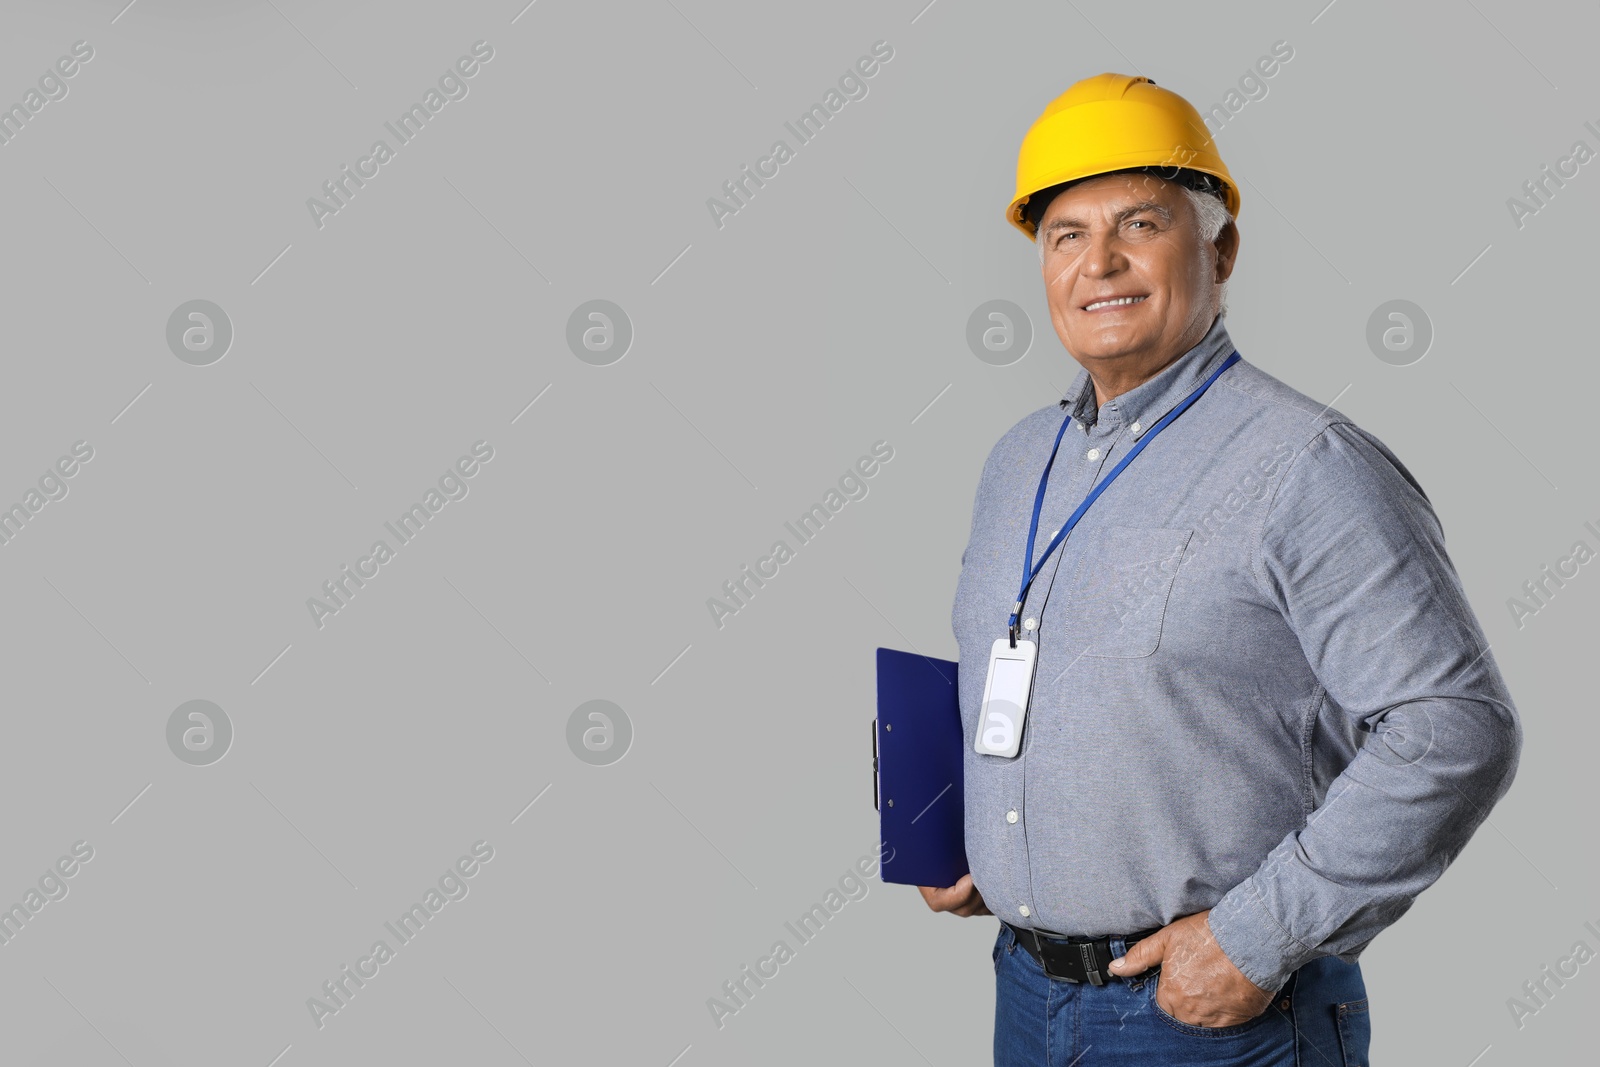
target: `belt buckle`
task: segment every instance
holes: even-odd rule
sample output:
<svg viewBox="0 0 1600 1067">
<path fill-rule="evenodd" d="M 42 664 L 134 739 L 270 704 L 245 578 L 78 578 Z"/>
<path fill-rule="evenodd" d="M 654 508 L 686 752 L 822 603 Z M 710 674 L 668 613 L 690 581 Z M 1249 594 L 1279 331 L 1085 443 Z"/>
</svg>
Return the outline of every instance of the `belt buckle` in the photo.
<svg viewBox="0 0 1600 1067">
<path fill-rule="evenodd" d="M 1081 984 L 1086 981 L 1095 986 L 1106 985 L 1106 980 L 1100 969 L 1097 951 L 1099 945 L 1106 944 L 1109 956 L 1109 939 L 1085 942 L 1054 940 L 1048 950 L 1037 932 L 1033 930 L 1035 945 L 1038 951 L 1042 968 L 1049 977 L 1075 984 Z M 1051 966 L 1055 959 L 1059 959 L 1070 969 L 1075 962 L 1082 977 L 1077 977 L 1070 973 L 1059 973 Z"/>
</svg>

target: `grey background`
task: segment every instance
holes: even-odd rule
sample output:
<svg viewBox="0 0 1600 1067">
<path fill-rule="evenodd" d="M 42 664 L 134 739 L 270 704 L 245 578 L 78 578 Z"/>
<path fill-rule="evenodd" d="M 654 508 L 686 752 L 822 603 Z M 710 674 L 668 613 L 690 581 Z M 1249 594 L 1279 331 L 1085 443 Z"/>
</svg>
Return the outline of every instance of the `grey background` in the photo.
<svg viewBox="0 0 1600 1067">
<path fill-rule="evenodd" d="M 1491 0 L 1421 5 L 822 2 L 776 7 L 709 0 L 416 3 L 8 3 L 0 43 L 0 104 L 16 101 L 79 39 L 96 55 L 0 154 L 7 234 L 0 269 L 7 388 L 0 397 L 0 497 L 9 505 L 80 438 L 96 455 L 0 554 L 6 706 L 0 905 L 16 901 L 78 839 L 96 854 L 0 953 L 4 1061 L 29 1064 L 668 1063 L 986 1063 L 991 1039 L 993 920 L 931 915 L 912 889 L 874 883 L 719 1031 L 705 1003 L 874 846 L 865 746 L 876 644 L 954 655 L 948 617 L 978 473 L 990 445 L 1014 420 L 1057 397 L 1077 370 L 1048 327 L 1033 249 L 1002 221 L 1022 132 L 1073 80 L 1109 69 L 1146 74 L 1207 110 L 1279 39 L 1295 54 L 1217 137 L 1244 195 L 1229 327 L 1246 358 L 1349 414 L 1395 449 L 1425 485 L 1527 726 L 1519 781 L 1456 866 L 1365 954 L 1379 1063 L 1587 1062 L 1600 979 L 1590 964 L 1519 1030 L 1505 1003 L 1600 921 L 1593 833 L 1593 655 L 1600 563 L 1591 564 L 1519 630 L 1505 604 L 1597 521 L 1592 239 L 1600 185 L 1591 163 L 1519 230 L 1505 202 L 1600 120 L 1593 11 Z M 305 1003 L 480 838 L 496 849 L 469 888 L 319 1031 Z M 319 631 L 305 603 L 479 439 L 496 450 L 469 488 Z M 719 631 L 704 605 L 880 438 L 896 453 L 854 502 Z M 481 38 L 496 52 L 453 102 L 320 231 L 304 205 Z M 868 88 L 719 230 L 704 204 L 881 39 L 895 50 Z M 967 315 L 991 299 L 1013 300 L 1033 318 L 1034 348 L 1013 366 L 988 366 L 966 348 Z M 625 359 L 592 367 L 566 348 L 567 316 L 594 298 L 624 307 L 636 334 Z M 1393 298 L 1424 307 L 1436 334 L 1425 359 L 1397 368 L 1366 347 L 1367 316 Z M 225 359 L 191 367 L 166 348 L 167 316 L 194 298 L 221 305 L 235 328 Z M 189 699 L 214 700 L 235 730 L 225 759 L 193 767 L 167 749 L 167 717 Z M 568 716 L 594 698 L 623 707 L 634 731 L 626 758 L 596 767 L 568 750 Z"/>
</svg>

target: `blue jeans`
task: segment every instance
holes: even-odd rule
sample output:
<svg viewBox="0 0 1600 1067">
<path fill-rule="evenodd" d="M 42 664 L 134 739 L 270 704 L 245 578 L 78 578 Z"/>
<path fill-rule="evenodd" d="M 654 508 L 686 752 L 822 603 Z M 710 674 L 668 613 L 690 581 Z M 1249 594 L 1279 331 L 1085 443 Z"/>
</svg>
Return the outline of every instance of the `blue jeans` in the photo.
<svg viewBox="0 0 1600 1067">
<path fill-rule="evenodd" d="M 1050 979 L 1003 923 L 993 951 L 997 983 L 993 1063 L 1001 1067 L 1368 1067 L 1370 1029 L 1365 988 L 1358 965 L 1320 956 L 1297 970 L 1261 1016 L 1239 1025 L 1209 1029 L 1181 1022 L 1161 1009 L 1155 1001 L 1160 969 L 1132 980 L 1111 979 L 1101 987 Z M 1127 950 L 1120 938 L 1111 940 L 1113 957 Z"/>
</svg>

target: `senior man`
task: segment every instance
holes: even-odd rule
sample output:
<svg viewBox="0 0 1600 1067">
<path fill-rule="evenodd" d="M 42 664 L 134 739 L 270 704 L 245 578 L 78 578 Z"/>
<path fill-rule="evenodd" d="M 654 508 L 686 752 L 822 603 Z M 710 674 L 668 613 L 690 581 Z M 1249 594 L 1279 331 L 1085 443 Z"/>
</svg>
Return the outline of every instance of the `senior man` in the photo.
<svg viewBox="0 0 1600 1067">
<path fill-rule="evenodd" d="M 1445 549 L 1441 527 L 1419 483 L 1378 438 L 1238 356 L 1223 322 L 1224 291 L 1239 249 L 1239 194 L 1200 117 L 1185 100 L 1144 78 L 1106 73 L 1080 82 L 1051 104 L 1024 139 L 1010 221 L 1037 242 L 1052 325 L 1081 370 L 1064 398 L 1022 419 L 993 447 L 981 474 L 952 619 L 960 651 L 960 699 L 965 737 L 966 846 L 972 873 L 953 886 L 921 889 L 934 911 L 997 915 L 995 1064 L 1060 1067 L 1134 1064 L 1367 1065 L 1370 1023 L 1358 956 L 1452 861 L 1511 782 L 1523 740 L 1518 716 Z"/>
</svg>

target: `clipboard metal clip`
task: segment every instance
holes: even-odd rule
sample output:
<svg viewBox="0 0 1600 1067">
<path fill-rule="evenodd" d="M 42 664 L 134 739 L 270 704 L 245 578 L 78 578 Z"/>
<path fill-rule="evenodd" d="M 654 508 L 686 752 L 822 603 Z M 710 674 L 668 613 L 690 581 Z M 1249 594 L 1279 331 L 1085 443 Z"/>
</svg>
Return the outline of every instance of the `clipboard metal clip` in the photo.
<svg viewBox="0 0 1600 1067">
<path fill-rule="evenodd" d="M 880 802 L 878 747 L 878 719 L 873 719 L 872 724 L 873 733 L 872 740 L 872 762 L 873 796 L 874 810 L 879 810 Z"/>
</svg>

